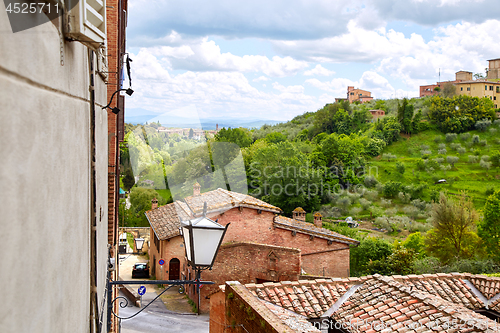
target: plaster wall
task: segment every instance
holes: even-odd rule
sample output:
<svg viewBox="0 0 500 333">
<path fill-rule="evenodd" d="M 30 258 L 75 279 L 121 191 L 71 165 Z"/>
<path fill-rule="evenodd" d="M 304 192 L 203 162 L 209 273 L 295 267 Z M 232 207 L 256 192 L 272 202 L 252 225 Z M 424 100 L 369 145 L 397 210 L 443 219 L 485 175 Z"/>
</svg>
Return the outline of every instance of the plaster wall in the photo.
<svg viewBox="0 0 500 333">
<path fill-rule="evenodd" d="M 0 332 L 89 332 L 90 278 L 90 109 L 88 48 L 77 42 L 64 42 L 64 67 L 60 63 L 60 42 L 58 30 L 51 22 L 17 33 L 12 33 L 3 1 L 0 5 L 0 107 L 0 153 L 2 164 L 0 171 L 0 230 L 6 255 L 2 260 L 0 275 L 4 288 L 2 295 L 3 313 L 0 322 Z M 107 113 L 100 108 L 106 104 L 106 85 L 97 74 L 95 82 L 96 100 L 96 154 L 98 291 L 100 306 L 104 290 L 107 253 Z"/>
</svg>

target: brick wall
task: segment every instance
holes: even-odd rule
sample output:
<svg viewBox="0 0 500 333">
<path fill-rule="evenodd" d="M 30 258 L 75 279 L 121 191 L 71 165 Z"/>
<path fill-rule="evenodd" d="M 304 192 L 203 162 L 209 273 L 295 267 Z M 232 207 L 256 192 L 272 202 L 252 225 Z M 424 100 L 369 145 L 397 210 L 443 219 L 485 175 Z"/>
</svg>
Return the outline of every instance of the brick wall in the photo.
<svg viewBox="0 0 500 333">
<path fill-rule="evenodd" d="M 238 281 L 243 284 L 250 283 L 256 283 L 257 279 L 265 281 L 294 281 L 298 280 L 301 265 L 300 250 L 290 248 L 250 243 L 239 243 L 234 243 L 224 244 L 220 249 L 213 267 L 212 271 L 203 271 L 201 276 L 202 280 L 215 282 L 215 285 L 206 285 L 201 288 L 201 312 L 208 312 L 209 308 L 209 303 L 206 299 L 207 296 L 217 291 L 219 286 L 230 280 Z M 189 297 L 197 302 L 197 296 L 194 285 L 187 288 Z"/>
<path fill-rule="evenodd" d="M 221 332 L 232 333 L 270 333 L 293 332 L 291 328 L 282 323 L 280 319 L 276 316 L 261 302 L 256 298 L 243 286 L 236 282 L 228 282 L 225 286 L 225 291 L 218 294 L 225 295 L 225 302 L 224 313 L 225 321 L 220 321 L 217 323 L 227 323 L 226 326 L 218 325 L 211 321 L 210 326 L 210 333 L 217 333 Z M 210 317 L 216 318 L 220 320 L 222 310 L 220 296 L 214 298 L 213 316 L 211 308 Z"/>
</svg>

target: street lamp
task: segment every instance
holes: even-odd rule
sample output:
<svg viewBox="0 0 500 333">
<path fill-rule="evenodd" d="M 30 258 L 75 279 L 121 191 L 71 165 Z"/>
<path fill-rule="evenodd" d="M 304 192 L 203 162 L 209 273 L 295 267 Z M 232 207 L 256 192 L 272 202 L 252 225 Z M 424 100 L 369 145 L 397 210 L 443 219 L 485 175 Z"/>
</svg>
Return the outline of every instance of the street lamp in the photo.
<svg viewBox="0 0 500 333">
<path fill-rule="evenodd" d="M 143 245 L 145 240 L 142 238 L 135 238 L 134 240 L 136 247 L 135 245 L 136 249 L 136 252 L 139 253 L 142 251 Z"/>
<path fill-rule="evenodd" d="M 200 280 L 201 270 L 212 269 L 213 264 L 227 229 L 229 222 L 225 227 L 206 217 L 207 208 L 207 204 L 204 202 L 203 216 L 181 223 L 180 231 L 184 241 L 188 263 L 196 272 L 196 280 L 147 280 L 139 281 L 135 280 L 125 281 L 121 280 L 111 281 L 111 271 L 115 269 L 110 263 L 108 271 L 107 294 L 107 333 L 111 328 L 111 315 L 119 319 L 121 326 L 121 320 L 133 318 L 144 310 L 165 292 L 174 286 L 178 286 L 183 290 L 183 285 L 196 285 L 196 289 L 198 294 L 198 314 L 200 303 L 200 285 L 211 284 L 215 282 Z M 112 285 L 136 285 L 138 284 L 143 285 L 147 284 L 152 285 L 164 284 L 169 286 L 158 295 L 149 303 L 136 313 L 128 317 L 121 317 L 116 314 L 113 309 L 113 304 L 119 299 L 124 300 L 118 304 L 122 308 L 128 306 L 128 301 L 125 297 L 121 296 L 112 299 Z M 141 252 L 144 242 L 144 238 L 134 238 L 137 252 Z M 108 252 L 109 262 L 111 263 L 111 256 Z"/>
<path fill-rule="evenodd" d="M 181 221 L 180 233 L 184 239 L 186 255 L 188 263 L 196 272 L 196 280 L 200 281 L 201 270 L 207 269 L 211 269 L 214 263 L 217 254 L 228 227 L 229 223 L 225 227 L 206 217 L 207 208 L 207 204 L 205 201 L 203 211 L 204 216 L 187 221 Z M 198 312 L 199 314 L 200 300 L 199 286 L 197 283 L 198 305 Z"/>
</svg>

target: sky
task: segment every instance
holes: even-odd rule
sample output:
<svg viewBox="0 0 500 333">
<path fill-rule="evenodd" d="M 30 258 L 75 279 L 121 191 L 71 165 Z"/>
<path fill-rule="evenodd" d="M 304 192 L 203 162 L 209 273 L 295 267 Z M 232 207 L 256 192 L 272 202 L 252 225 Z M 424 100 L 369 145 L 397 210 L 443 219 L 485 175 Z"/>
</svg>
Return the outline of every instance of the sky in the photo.
<svg viewBox="0 0 500 333">
<path fill-rule="evenodd" d="M 133 96 L 127 98 L 126 117 L 148 114 L 165 114 L 178 115 L 196 113 L 199 118 L 250 119 L 286 121 L 305 112 L 317 110 L 339 97 L 346 98 L 347 85 L 370 91 L 375 99 L 418 97 L 419 85 L 437 83 L 440 74 L 441 81 L 453 80 L 457 71 L 463 70 L 484 74 L 489 59 L 500 58 L 500 0 L 259 0 L 248 1 L 226 0 L 129 0 L 127 31 L 127 51 L 131 59 Z"/>
</svg>

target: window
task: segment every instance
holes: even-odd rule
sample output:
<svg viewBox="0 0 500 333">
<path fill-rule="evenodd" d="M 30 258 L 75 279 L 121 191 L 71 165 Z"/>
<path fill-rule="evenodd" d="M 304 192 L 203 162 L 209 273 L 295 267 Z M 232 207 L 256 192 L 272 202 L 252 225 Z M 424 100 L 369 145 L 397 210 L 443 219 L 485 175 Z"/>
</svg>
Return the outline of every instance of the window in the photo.
<svg viewBox="0 0 500 333">
<path fill-rule="evenodd" d="M 488 90 L 488 86 L 486 84 L 485 86 L 485 90 Z"/>
<path fill-rule="evenodd" d="M 467 91 L 470 91 L 470 87 L 467 87 Z"/>
<path fill-rule="evenodd" d="M 496 100 L 496 96 L 494 96 L 493 99 Z"/>
<path fill-rule="evenodd" d="M 496 88 L 496 92 L 499 93 L 500 93 L 500 88 L 498 85 Z"/>
<path fill-rule="evenodd" d="M 493 86 L 489 86 L 489 90 L 492 91 L 493 91 Z"/>
<path fill-rule="evenodd" d="M 463 91 L 463 87 L 459 88 L 462 90 L 460 91 Z"/>
</svg>

